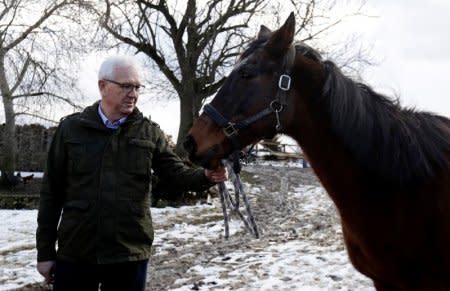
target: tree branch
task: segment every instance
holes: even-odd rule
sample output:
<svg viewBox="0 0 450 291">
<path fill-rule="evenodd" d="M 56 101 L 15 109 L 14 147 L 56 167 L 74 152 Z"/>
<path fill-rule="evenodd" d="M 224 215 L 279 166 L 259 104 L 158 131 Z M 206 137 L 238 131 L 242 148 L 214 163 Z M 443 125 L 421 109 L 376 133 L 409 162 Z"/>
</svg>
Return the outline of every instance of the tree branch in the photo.
<svg viewBox="0 0 450 291">
<path fill-rule="evenodd" d="M 35 118 L 36 118 L 49 122 L 56 124 L 58 123 L 58 121 L 52 120 L 37 114 L 31 113 L 29 111 L 26 111 L 22 112 L 16 112 L 15 114 L 16 118 L 18 116 L 29 116 Z"/>
<path fill-rule="evenodd" d="M 109 0 L 105 0 L 107 7 L 105 14 L 105 18 L 102 23 L 102 26 L 112 35 L 117 39 L 135 48 L 139 51 L 146 53 L 157 65 L 169 81 L 174 87 L 178 91 L 180 88 L 180 81 L 176 77 L 174 73 L 168 66 L 164 58 L 159 55 L 159 51 L 156 47 L 156 44 L 151 44 L 147 42 L 139 42 L 135 41 L 130 38 L 123 35 L 113 28 L 114 27 L 107 22 L 112 21 L 111 16 L 111 4 Z M 165 1 L 160 1 L 160 5 L 156 5 L 146 2 L 138 1 L 138 3 L 142 3 L 150 7 L 156 7 L 164 11 L 168 7 L 164 7 Z"/>
<path fill-rule="evenodd" d="M 65 0 L 58 4 L 45 10 L 43 14 L 35 23 L 31 25 L 18 37 L 14 40 L 8 45 L 4 47 L 4 50 L 7 51 L 13 48 L 23 41 L 24 40 L 25 40 L 30 33 L 37 28 L 46 20 L 57 10 L 66 5 L 67 5 L 67 1 Z"/>
<path fill-rule="evenodd" d="M 78 110 L 82 110 L 84 108 L 83 107 L 77 104 L 76 104 L 69 99 L 69 97 L 63 97 L 51 92 L 41 91 L 43 92 L 37 92 L 27 93 L 16 95 L 14 95 L 10 98 L 14 99 L 25 98 L 29 98 L 39 96 L 48 96 L 52 98 L 60 100 L 68 104 Z"/>
<path fill-rule="evenodd" d="M 24 78 L 31 63 L 31 57 L 29 53 L 28 52 L 26 53 L 27 57 L 24 63 L 20 72 L 17 76 L 15 84 L 12 87 L 10 91 L 12 95 L 13 94 L 22 82 Z"/>
</svg>

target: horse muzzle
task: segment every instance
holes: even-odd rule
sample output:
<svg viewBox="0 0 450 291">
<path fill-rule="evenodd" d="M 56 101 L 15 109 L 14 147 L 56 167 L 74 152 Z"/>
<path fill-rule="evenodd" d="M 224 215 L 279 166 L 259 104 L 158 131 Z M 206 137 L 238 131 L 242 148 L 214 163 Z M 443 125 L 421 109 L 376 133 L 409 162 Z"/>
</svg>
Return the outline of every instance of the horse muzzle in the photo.
<svg viewBox="0 0 450 291">
<path fill-rule="evenodd" d="M 183 146 L 185 150 L 188 154 L 189 155 L 189 159 L 192 161 L 194 160 L 197 147 L 195 140 L 192 135 L 187 135 L 184 142 L 183 141 Z"/>
<path fill-rule="evenodd" d="M 197 143 L 192 135 L 188 135 L 184 141 L 183 145 L 185 149 L 189 155 L 189 159 L 193 162 L 205 168 L 211 168 L 215 166 L 214 160 L 217 159 L 220 151 L 220 146 L 217 144 L 212 145 L 206 152 L 206 153 L 201 155 L 197 155 Z"/>
</svg>

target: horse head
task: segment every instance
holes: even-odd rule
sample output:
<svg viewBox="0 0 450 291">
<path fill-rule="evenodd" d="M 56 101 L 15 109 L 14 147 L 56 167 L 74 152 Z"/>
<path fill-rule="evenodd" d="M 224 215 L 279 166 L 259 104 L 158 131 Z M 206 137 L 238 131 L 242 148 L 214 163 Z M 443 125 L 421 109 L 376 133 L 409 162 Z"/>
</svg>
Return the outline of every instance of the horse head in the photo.
<svg viewBox="0 0 450 291">
<path fill-rule="evenodd" d="M 220 163 L 220 159 L 226 157 L 234 151 L 238 151 L 248 145 L 259 141 L 264 138 L 271 138 L 278 133 L 288 133 L 290 125 L 298 112 L 297 107 L 296 95 L 300 93 L 293 89 L 295 85 L 291 75 L 295 63 L 303 60 L 310 63 L 319 60 L 320 56 L 313 53 L 314 57 L 308 56 L 312 51 L 304 51 L 299 55 L 293 43 L 295 31 L 295 18 L 292 12 L 282 27 L 273 32 L 263 25 L 256 38 L 242 54 L 229 76 L 210 104 L 205 105 L 203 112 L 190 130 L 184 145 L 190 156 L 191 160 L 209 168 L 216 168 Z M 314 82 L 310 82 L 307 88 L 311 87 Z M 308 74 L 308 80 L 311 75 L 315 76 L 315 74 Z"/>
</svg>

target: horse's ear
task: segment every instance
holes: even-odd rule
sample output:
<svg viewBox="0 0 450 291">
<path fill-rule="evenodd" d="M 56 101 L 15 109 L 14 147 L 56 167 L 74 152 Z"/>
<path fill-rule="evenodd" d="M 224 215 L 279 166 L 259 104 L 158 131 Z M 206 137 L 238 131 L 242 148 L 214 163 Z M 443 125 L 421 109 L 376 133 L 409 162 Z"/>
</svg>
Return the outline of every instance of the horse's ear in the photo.
<svg viewBox="0 0 450 291">
<path fill-rule="evenodd" d="M 271 32 L 272 33 L 270 29 L 263 25 L 261 25 L 260 30 L 257 36 L 258 41 L 259 40 L 263 39 L 267 39 L 271 36 Z"/>
<path fill-rule="evenodd" d="M 276 55 L 284 54 L 289 47 L 290 47 L 294 40 L 295 28 L 295 17 L 293 11 L 291 13 L 281 28 L 280 28 L 272 34 L 268 42 L 266 47 L 271 54 Z"/>
</svg>

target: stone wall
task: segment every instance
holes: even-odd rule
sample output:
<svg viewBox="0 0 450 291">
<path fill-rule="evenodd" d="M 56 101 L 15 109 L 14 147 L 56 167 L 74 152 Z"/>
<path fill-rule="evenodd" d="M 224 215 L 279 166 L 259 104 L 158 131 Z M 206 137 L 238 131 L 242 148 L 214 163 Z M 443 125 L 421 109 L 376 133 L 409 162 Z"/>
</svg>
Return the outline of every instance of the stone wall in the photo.
<svg viewBox="0 0 450 291">
<path fill-rule="evenodd" d="M 23 171 L 43 171 L 44 169 L 48 151 L 52 137 L 56 129 L 56 127 L 47 128 L 39 124 L 31 124 L 27 125 L 20 125 L 16 126 L 17 148 L 18 148 L 16 160 L 16 169 Z M 3 152 L 2 149 L 3 144 L 9 141 L 0 140 L 0 159 Z M 3 124 L 0 128 L 0 137 L 3 137 Z"/>
</svg>

